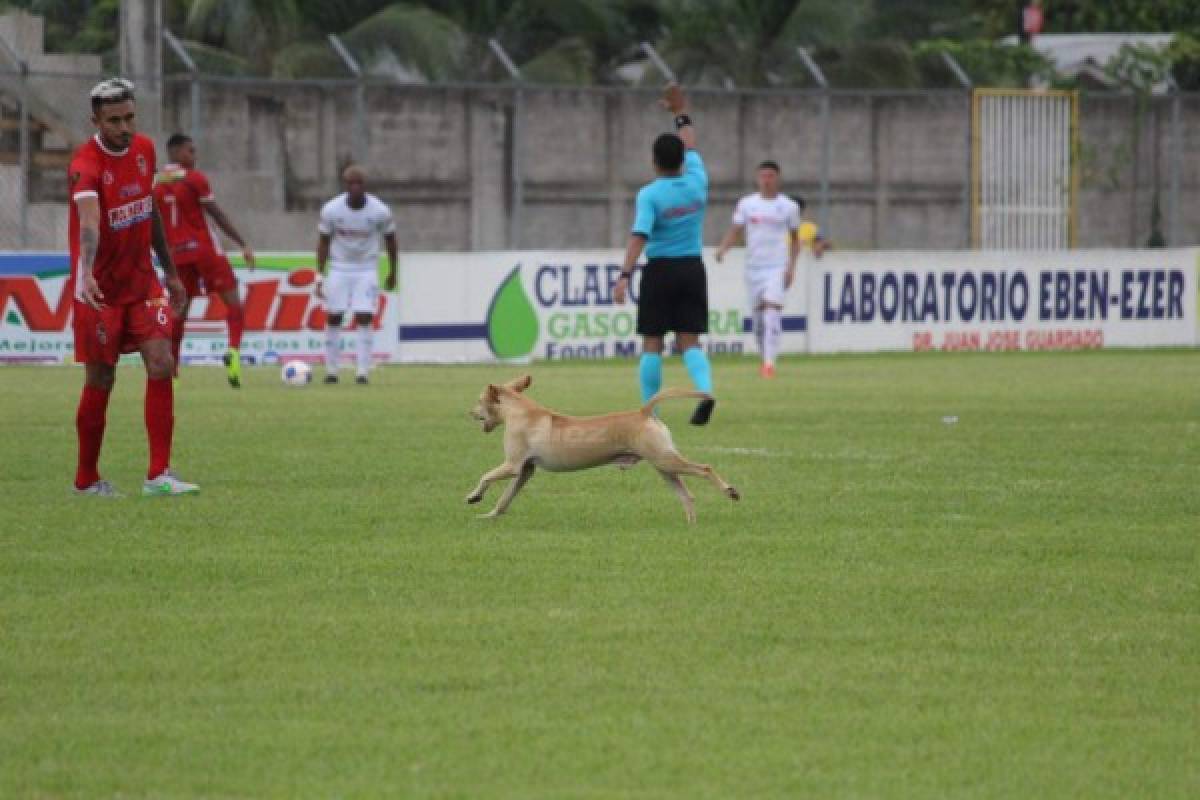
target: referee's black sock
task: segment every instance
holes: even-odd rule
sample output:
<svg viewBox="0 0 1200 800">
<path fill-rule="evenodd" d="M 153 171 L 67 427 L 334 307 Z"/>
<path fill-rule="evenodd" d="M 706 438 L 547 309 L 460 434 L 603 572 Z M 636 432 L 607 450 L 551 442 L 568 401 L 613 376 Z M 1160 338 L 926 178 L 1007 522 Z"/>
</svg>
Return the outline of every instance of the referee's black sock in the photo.
<svg viewBox="0 0 1200 800">
<path fill-rule="evenodd" d="M 712 414 L 715 407 L 715 399 L 710 397 L 701 400 L 697 405 L 690 420 L 691 424 L 696 425 L 703 425 L 707 424 Z"/>
</svg>

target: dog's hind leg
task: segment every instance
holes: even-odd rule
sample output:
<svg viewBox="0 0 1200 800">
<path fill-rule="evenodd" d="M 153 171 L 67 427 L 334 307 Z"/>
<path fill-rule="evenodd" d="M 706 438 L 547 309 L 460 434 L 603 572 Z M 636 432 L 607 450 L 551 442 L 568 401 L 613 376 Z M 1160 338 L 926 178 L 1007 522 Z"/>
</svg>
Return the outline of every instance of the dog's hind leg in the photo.
<svg viewBox="0 0 1200 800">
<path fill-rule="evenodd" d="M 532 460 L 528 460 L 522 465 L 516 478 L 508 487 L 493 510 L 484 516 L 489 518 L 498 516 L 504 513 L 515 496 L 532 476 L 536 468 Z"/>
<path fill-rule="evenodd" d="M 694 523 L 696 519 L 694 508 L 694 499 L 679 476 L 675 473 L 659 470 L 659 473 L 667 484 L 676 494 L 679 498 L 684 508 L 685 515 L 688 523 Z"/>
<path fill-rule="evenodd" d="M 476 487 L 466 498 L 467 504 L 473 504 L 481 501 L 487 488 L 494 482 L 510 478 L 519 474 L 518 467 L 506 462 L 484 474 Z"/>
<path fill-rule="evenodd" d="M 672 473 L 678 475 L 692 475 L 704 477 L 714 484 L 723 494 L 735 501 L 740 499 L 740 493 L 722 478 L 708 465 L 691 462 L 676 451 L 672 450 L 667 452 L 659 453 L 648 459 L 659 471 Z"/>
</svg>

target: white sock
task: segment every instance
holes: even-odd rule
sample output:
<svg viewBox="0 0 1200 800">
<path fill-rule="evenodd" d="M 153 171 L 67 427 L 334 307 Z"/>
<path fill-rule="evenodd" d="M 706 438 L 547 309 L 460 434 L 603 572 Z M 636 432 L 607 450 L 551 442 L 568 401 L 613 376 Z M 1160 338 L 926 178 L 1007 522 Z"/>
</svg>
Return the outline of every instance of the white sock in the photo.
<svg viewBox="0 0 1200 800">
<path fill-rule="evenodd" d="M 338 370 L 340 326 L 332 326 L 327 323 L 325 337 L 325 361 L 327 374 L 336 375 Z"/>
<path fill-rule="evenodd" d="M 762 309 L 754 309 L 752 317 L 754 334 L 759 354 L 763 353 L 764 337 L 764 321 Z"/>
<path fill-rule="evenodd" d="M 762 351 L 764 363 L 774 365 L 780 349 L 782 336 L 782 313 L 779 309 L 768 308 L 763 311 L 764 327 L 763 346 Z"/>
<path fill-rule="evenodd" d="M 373 340 L 373 331 L 371 325 L 363 326 L 359 325 L 357 329 L 357 374 L 364 377 L 368 374 L 371 364 L 371 355 Z"/>
</svg>

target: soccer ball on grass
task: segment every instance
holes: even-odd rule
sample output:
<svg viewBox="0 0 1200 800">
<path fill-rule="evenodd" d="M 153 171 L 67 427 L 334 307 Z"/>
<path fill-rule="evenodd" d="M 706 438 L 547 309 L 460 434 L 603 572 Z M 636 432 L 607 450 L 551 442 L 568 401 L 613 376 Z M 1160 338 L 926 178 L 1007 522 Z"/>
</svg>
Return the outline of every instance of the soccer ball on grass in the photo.
<svg viewBox="0 0 1200 800">
<path fill-rule="evenodd" d="M 281 372 L 282 379 L 285 384 L 298 387 L 307 385 L 311 382 L 312 376 L 312 369 L 307 363 L 296 360 L 291 360 L 284 363 Z"/>
</svg>

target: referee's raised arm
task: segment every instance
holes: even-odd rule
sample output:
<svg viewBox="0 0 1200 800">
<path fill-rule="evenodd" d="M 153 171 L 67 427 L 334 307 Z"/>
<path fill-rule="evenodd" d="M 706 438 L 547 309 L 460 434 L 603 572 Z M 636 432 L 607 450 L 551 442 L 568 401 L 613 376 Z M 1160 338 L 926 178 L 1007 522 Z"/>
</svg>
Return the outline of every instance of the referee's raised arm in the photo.
<svg viewBox="0 0 1200 800">
<path fill-rule="evenodd" d="M 676 83 L 671 83 L 666 87 L 661 103 L 674 117 L 674 123 L 678 134 L 686 149 L 693 150 L 697 148 L 694 127 L 688 111 L 687 99 L 681 87 Z"/>
</svg>

